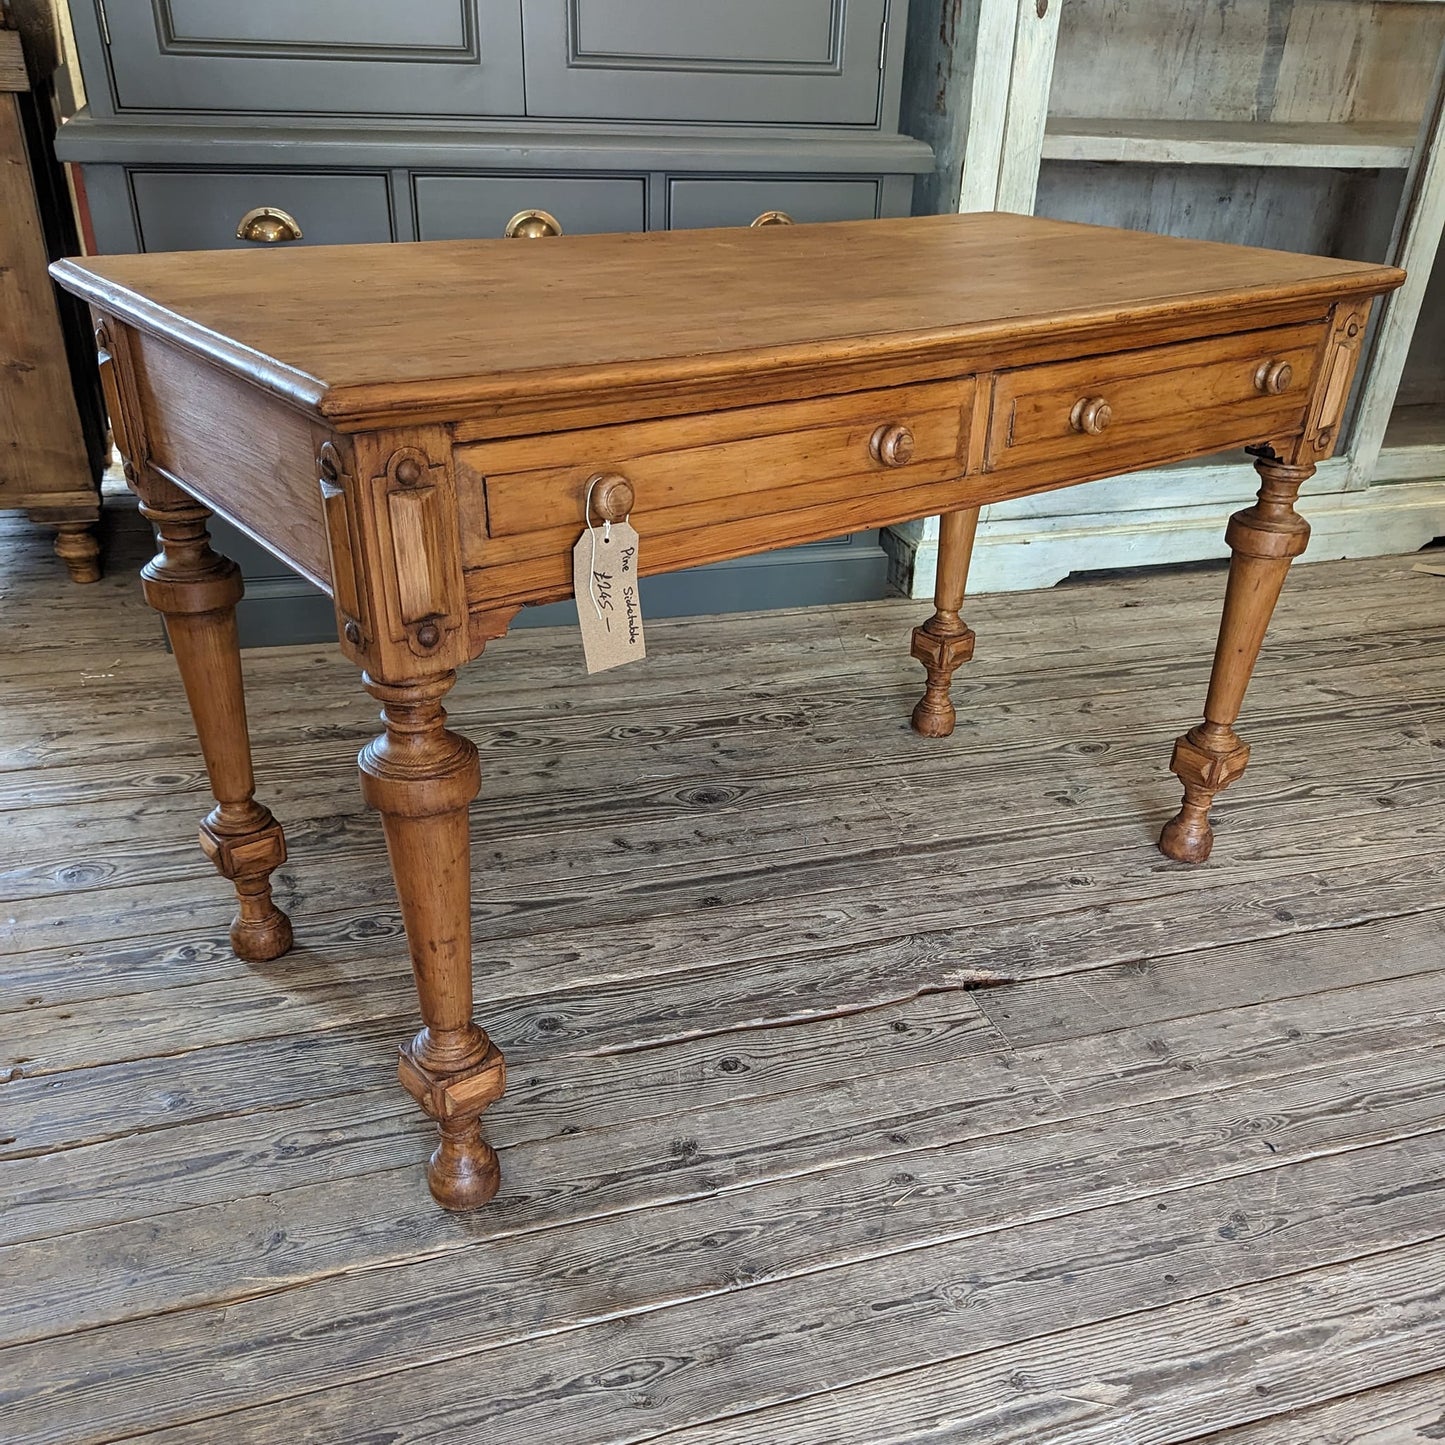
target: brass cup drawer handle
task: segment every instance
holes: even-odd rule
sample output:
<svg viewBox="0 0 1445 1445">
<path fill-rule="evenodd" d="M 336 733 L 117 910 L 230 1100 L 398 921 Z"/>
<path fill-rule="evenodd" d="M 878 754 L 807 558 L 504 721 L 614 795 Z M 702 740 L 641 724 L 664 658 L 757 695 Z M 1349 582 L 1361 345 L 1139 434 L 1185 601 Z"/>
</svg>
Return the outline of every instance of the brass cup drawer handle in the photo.
<svg viewBox="0 0 1445 1445">
<path fill-rule="evenodd" d="M 538 238 L 563 235 L 563 227 L 556 217 L 542 209 L 526 209 L 511 217 L 504 229 L 504 235 L 508 238 Z"/>
<path fill-rule="evenodd" d="M 1293 382 L 1293 371 L 1289 362 L 1281 360 L 1267 360 L 1260 363 L 1254 374 L 1254 383 L 1257 390 L 1263 395 L 1278 395 L 1287 391 Z"/>
<path fill-rule="evenodd" d="M 1107 400 L 1101 397 L 1085 397 L 1078 400 L 1070 411 L 1069 424 L 1073 431 L 1089 435 L 1101 435 L 1112 422 L 1112 409 Z"/>
<path fill-rule="evenodd" d="M 302 240 L 303 232 L 295 217 L 281 208 L 272 206 L 259 206 L 245 213 L 238 223 L 235 234 L 237 239 L 256 244 L 279 244 Z"/>
<path fill-rule="evenodd" d="M 915 441 L 912 431 L 905 425 L 885 423 L 876 428 L 870 439 L 870 453 L 875 461 L 887 467 L 900 467 L 905 465 L 913 458 Z"/>
<path fill-rule="evenodd" d="M 758 215 L 750 224 L 750 228 L 757 228 L 780 225 L 795 225 L 794 219 L 787 212 L 780 210 L 766 210 Z"/>
<path fill-rule="evenodd" d="M 592 510 L 604 521 L 620 523 L 628 518 L 635 504 L 635 492 L 631 483 L 622 474 L 598 472 L 592 475 L 584 485 L 584 498 L 590 493 Z M 589 526 L 593 519 L 589 516 L 587 520 Z"/>
</svg>

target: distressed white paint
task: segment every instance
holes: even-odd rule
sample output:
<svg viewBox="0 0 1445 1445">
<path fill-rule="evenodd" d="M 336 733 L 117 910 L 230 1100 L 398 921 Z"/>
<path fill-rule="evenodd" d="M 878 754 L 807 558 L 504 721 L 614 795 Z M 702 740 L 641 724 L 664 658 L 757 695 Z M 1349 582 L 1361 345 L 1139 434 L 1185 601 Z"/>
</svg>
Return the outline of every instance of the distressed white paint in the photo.
<svg viewBox="0 0 1445 1445">
<path fill-rule="evenodd" d="M 1049 121 L 1042 150 L 1044 159 L 1161 164 L 1349 169 L 1404 168 L 1411 163 L 1419 127 L 1409 123 L 1388 122 L 1319 124 L 1132 120 L 1054 119 Z"/>
<path fill-rule="evenodd" d="M 1377 471 L 1386 431 L 1396 400 L 1433 265 L 1439 264 L 1440 244 L 1445 225 L 1445 55 L 1442 51 L 1432 104 L 1424 122 L 1416 162 L 1412 167 L 1391 253 L 1393 258 L 1410 273 L 1404 285 L 1387 299 L 1359 399 L 1351 440 L 1350 487 L 1361 490 L 1369 486 Z M 1445 418 L 1445 395 L 1435 399 Z M 1445 429 L 1439 440 L 1445 442 Z"/>
<path fill-rule="evenodd" d="M 1181 562 L 1227 556 L 1223 530 L 1238 502 L 1228 506 L 1185 507 L 1122 515 L 1117 513 L 1083 514 L 1026 521 L 992 519 L 980 524 L 969 581 L 969 592 L 999 592 L 1051 586 L 1074 572 Z M 1445 481 L 1418 482 L 1376 487 L 1365 493 L 1337 491 L 1309 499 L 1303 509 L 1312 526 L 1312 539 L 1302 562 L 1411 552 L 1445 534 Z M 931 597 L 937 562 L 937 540 L 920 545 L 912 558 L 915 597 Z M 902 538 L 888 538 L 901 568 L 906 565 Z"/>
<path fill-rule="evenodd" d="M 1013 75 L 1005 123 L 995 209 L 1024 214 L 1033 213 L 1056 51 L 1056 45 L 1063 0 L 1018 0 L 1013 55 Z"/>
</svg>

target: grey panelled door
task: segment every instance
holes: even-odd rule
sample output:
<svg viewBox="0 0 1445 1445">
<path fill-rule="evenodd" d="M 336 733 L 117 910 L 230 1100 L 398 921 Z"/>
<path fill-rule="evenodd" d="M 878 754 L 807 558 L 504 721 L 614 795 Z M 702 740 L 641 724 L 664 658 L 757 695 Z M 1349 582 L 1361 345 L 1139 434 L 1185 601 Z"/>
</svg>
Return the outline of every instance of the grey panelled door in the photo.
<svg viewBox="0 0 1445 1445">
<path fill-rule="evenodd" d="M 528 113 L 534 116 L 870 126 L 878 123 L 882 76 L 881 59 L 887 0 L 714 0 L 710 3 L 681 3 L 677 0 L 527 0 L 523 21 Z"/>
<path fill-rule="evenodd" d="M 284 112 L 413 116 L 520 115 L 523 109 L 520 0 L 238 0 L 105 0 L 117 108 L 127 111 L 181 110 L 193 113 Z"/>
</svg>

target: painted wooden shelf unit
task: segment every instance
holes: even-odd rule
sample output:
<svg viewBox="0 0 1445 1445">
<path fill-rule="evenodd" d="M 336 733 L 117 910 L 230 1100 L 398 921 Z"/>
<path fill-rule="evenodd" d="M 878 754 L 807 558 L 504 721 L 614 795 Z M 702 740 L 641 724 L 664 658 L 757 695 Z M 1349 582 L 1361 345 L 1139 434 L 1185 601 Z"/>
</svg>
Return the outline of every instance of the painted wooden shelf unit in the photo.
<svg viewBox="0 0 1445 1445">
<path fill-rule="evenodd" d="M 1411 551 L 1445 533 L 1445 178 L 1442 67 L 1445 63 L 1445 4 L 1440 0 L 1225 0 L 1206 6 L 1191 0 L 972 0 L 938 24 L 912 21 L 905 81 L 904 127 L 933 145 L 939 164 L 916 188 L 919 210 L 996 209 L 1401 265 L 1411 274 L 1374 322 L 1339 450 L 1308 486 L 1305 505 L 1315 533 L 1306 560 Z M 1226 517 L 1249 495 L 1251 473 L 1230 455 L 1187 467 L 1159 469 L 986 509 L 969 585 L 983 591 L 1049 585 L 1072 572 L 1223 556 Z M 937 563 L 938 525 L 931 521 L 888 533 L 895 580 L 917 596 L 931 595 Z"/>
</svg>

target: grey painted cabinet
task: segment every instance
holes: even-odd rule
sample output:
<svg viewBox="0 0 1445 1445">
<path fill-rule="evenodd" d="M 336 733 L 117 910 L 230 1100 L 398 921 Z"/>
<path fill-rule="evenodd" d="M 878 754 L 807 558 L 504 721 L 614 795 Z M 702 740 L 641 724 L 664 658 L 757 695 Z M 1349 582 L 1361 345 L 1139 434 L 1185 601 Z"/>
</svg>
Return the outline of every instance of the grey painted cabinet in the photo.
<svg viewBox="0 0 1445 1445">
<path fill-rule="evenodd" d="M 70 0 L 89 105 L 62 128 L 56 149 L 79 166 L 99 251 L 244 247 L 236 229 L 258 207 L 286 212 L 291 245 L 497 237 L 519 211 L 548 211 L 567 233 L 749 224 L 768 211 L 801 223 L 909 213 L 915 176 L 933 167 L 929 148 L 897 131 L 906 0 L 375 0 Z M 871 532 L 649 581 L 644 599 L 653 615 L 879 596 L 886 590 L 887 558 Z M 241 562 L 249 589 L 240 618 L 246 641 L 324 640 L 335 634 L 329 601 L 218 521 L 217 542 Z"/>
<path fill-rule="evenodd" d="M 87 89 L 96 110 L 108 101 L 114 114 L 153 111 L 214 115 L 229 113 L 366 114 L 454 117 L 522 114 L 524 110 L 520 0 L 215 0 L 104 0 L 103 15 L 108 46 L 108 83 L 98 95 L 87 68 Z"/>
<path fill-rule="evenodd" d="M 95 113 L 386 115 L 411 119 L 507 116 L 760 124 L 877 126 L 887 104 L 888 0 L 728 0 L 726 4 L 657 0 L 324 0 L 106 0 L 97 12 L 107 53 L 106 87 L 91 97 Z"/>
<path fill-rule="evenodd" d="M 525 5 L 524 42 L 527 111 L 535 116 L 761 123 L 876 125 L 880 114 L 887 0 L 734 0 L 711 4 L 680 4 L 673 0 L 533 0 Z"/>
</svg>

